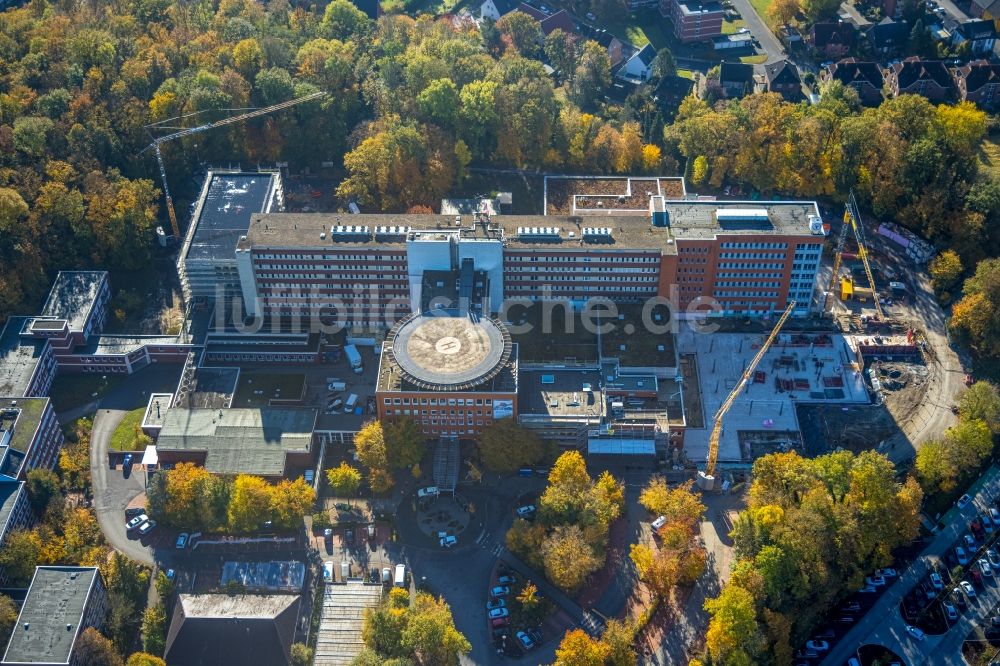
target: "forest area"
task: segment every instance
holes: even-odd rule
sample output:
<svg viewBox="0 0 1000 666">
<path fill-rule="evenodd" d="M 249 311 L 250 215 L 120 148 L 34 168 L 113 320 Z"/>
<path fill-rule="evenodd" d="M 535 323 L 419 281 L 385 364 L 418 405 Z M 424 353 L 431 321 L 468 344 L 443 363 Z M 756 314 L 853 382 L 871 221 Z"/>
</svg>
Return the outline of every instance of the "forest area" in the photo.
<svg viewBox="0 0 1000 666">
<path fill-rule="evenodd" d="M 943 298 L 957 301 L 954 329 L 982 352 L 1000 347 L 1000 307 L 1000 285 L 1000 269 L 988 260 L 1000 247 L 1000 184 L 994 171 L 980 167 L 981 146 L 998 121 L 969 104 L 935 106 L 916 95 L 887 100 L 879 108 L 862 108 L 852 90 L 828 84 L 818 105 L 789 104 L 776 95 L 761 94 L 712 106 L 689 96 L 669 124 L 653 96 L 655 79 L 617 106 L 605 100 L 611 82 L 609 57 L 597 44 L 556 31 L 546 37 L 519 11 L 481 26 L 428 16 L 385 15 L 374 23 L 346 0 L 335 0 L 322 11 L 277 0 L 266 5 L 249 0 L 179 3 L 156 0 L 74 3 L 34 0 L 0 15 L 0 259 L 7 268 L 0 277 L 0 317 L 36 310 L 56 270 L 100 267 L 119 272 L 145 266 L 152 256 L 161 200 L 146 125 L 157 122 L 187 125 L 218 119 L 229 109 L 270 105 L 322 90 L 330 94 L 283 112 L 177 141 L 165 150 L 168 174 L 194 174 L 202 163 L 272 164 L 284 160 L 300 169 L 331 161 L 345 170 L 336 194 L 374 211 L 426 210 L 460 184 L 472 164 L 556 172 L 686 174 L 694 189 L 739 184 L 764 196 L 843 198 L 852 188 L 876 218 L 895 220 L 954 252 L 940 285 Z M 545 72 L 542 57 L 564 73 L 558 81 Z M 960 293 L 961 278 L 974 272 L 981 267 Z M 657 67 L 657 74 L 672 73 L 668 62 Z"/>
</svg>

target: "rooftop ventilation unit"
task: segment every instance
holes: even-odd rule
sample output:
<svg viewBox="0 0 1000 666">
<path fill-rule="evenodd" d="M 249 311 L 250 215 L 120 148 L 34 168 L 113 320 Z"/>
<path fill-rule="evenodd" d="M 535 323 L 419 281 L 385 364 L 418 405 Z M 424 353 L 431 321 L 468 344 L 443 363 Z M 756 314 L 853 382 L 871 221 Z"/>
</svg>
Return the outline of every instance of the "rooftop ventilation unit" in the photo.
<svg viewBox="0 0 1000 666">
<path fill-rule="evenodd" d="M 822 219 L 818 216 L 814 215 L 810 215 L 808 219 L 809 221 L 809 230 L 811 234 L 816 235 L 824 235 L 823 224 Z"/>
<path fill-rule="evenodd" d="M 517 227 L 517 236 L 521 239 L 531 239 L 558 240 L 560 236 L 560 228 L 556 227 Z"/>
<path fill-rule="evenodd" d="M 716 217 L 719 222 L 732 222 L 741 221 L 766 222 L 769 218 L 767 209 L 763 208 L 720 208 L 716 210 Z"/>
<path fill-rule="evenodd" d="M 354 225 L 339 225 L 331 227 L 330 236 L 333 241 L 355 241 L 361 238 L 366 239 L 370 236 L 370 229 L 368 226 Z"/>
<path fill-rule="evenodd" d="M 410 230 L 410 226 L 380 226 L 375 226 L 375 238 L 380 240 L 406 237 Z"/>
<path fill-rule="evenodd" d="M 589 242 L 610 242 L 613 240 L 612 229 L 608 227 L 584 227 L 582 230 L 582 236 L 584 241 Z"/>
</svg>

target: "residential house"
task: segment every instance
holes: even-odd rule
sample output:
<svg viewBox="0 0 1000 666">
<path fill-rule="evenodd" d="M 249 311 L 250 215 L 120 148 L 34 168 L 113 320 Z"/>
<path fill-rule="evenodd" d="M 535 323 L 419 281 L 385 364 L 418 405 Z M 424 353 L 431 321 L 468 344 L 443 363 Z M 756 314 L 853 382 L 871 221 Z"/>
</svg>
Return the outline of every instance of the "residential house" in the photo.
<svg viewBox="0 0 1000 666">
<path fill-rule="evenodd" d="M 77 638 L 89 627 L 102 628 L 108 609 L 107 595 L 97 567 L 41 566 L 36 568 L 1 663 L 5 666 L 76 666 L 82 663 L 83 656 L 76 651 Z"/>
<path fill-rule="evenodd" d="M 593 39 L 605 49 L 610 59 L 611 67 L 616 67 L 624 58 L 624 45 L 618 38 L 605 30 L 601 30 Z"/>
<path fill-rule="evenodd" d="M 656 52 L 651 44 L 647 44 L 631 57 L 619 71 L 617 75 L 620 78 L 635 81 L 646 81 L 651 77 L 652 71 L 652 66 L 656 56 Z"/>
<path fill-rule="evenodd" d="M 937 60 L 927 60 L 913 55 L 900 62 L 893 63 L 886 72 L 886 83 L 892 96 L 897 97 L 902 94 L 915 94 L 923 96 L 932 101 L 939 102 L 948 100 L 952 95 L 952 78 L 943 61 Z"/>
<path fill-rule="evenodd" d="M 854 58 L 847 58 L 827 67 L 823 74 L 824 80 L 836 80 L 856 90 L 862 103 L 871 106 L 875 106 L 882 102 L 883 73 L 876 62 L 861 62 Z"/>
<path fill-rule="evenodd" d="M 165 661 L 173 666 L 243 666 L 247 664 L 266 664 L 270 666 L 288 666 L 301 604 L 301 596 L 289 594 L 260 595 L 198 594 L 180 594 L 176 600 L 165 649 Z M 360 637 L 352 636 L 355 642 L 360 641 Z M 348 663 L 338 661 L 328 663 Z"/>
<path fill-rule="evenodd" d="M 993 51 L 996 40 L 996 28 L 993 22 L 988 20 L 979 19 L 966 21 L 958 25 L 952 34 L 953 44 L 957 46 L 969 42 L 971 54 L 975 56 L 989 56 Z"/>
<path fill-rule="evenodd" d="M 813 48 L 823 57 L 830 59 L 838 59 L 846 57 L 855 44 L 856 31 L 852 23 L 839 21 L 837 22 L 821 22 L 814 24 L 810 33 L 810 42 Z"/>
<path fill-rule="evenodd" d="M 556 29 L 560 29 L 567 33 L 573 34 L 577 32 L 577 27 L 570 14 L 565 10 L 561 10 L 549 16 L 547 16 L 540 20 L 540 27 L 544 35 L 548 35 Z"/>
<path fill-rule="evenodd" d="M 723 62 L 720 67 L 719 83 L 724 96 L 731 99 L 738 99 L 752 93 L 754 89 L 754 69 L 752 64 Z"/>
<path fill-rule="evenodd" d="M 522 2 L 514 10 L 527 14 L 539 22 L 546 18 L 549 15 L 532 6 Z"/>
<path fill-rule="evenodd" d="M 907 23 L 902 21 L 894 21 L 889 18 L 885 18 L 879 23 L 870 27 L 867 33 L 867 37 L 872 48 L 876 53 L 887 55 L 903 52 L 908 43 L 911 29 Z"/>
<path fill-rule="evenodd" d="M 683 99 L 690 95 L 694 88 L 694 80 L 676 75 L 662 77 L 654 92 L 654 99 L 660 107 L 665 115 L 671 118 L 675 115 Z"/>
<path fill-rule="evenodd" d="M 1000 109 L 1000 65 L 991 63 L 985 60 L 976 60 L 953 70 L 953 78 L 958 98 L 963 101 L 972 102 L 987 110 L 995 110 Z"/>
<path fill-rule="evenodd" d="M 660 0 L 660 11 L 663 16 L 672 18 L 674 36 L 682 43 L 686 44 L 703 41 L 710 41 L 722 34 L 722 28 L 725 12 L 723 6 L 715 0 Z"/>
<path fill-rule="evenodd" d="M 479 14 L 480 19 L 490 18 L 495 21 L 500 19 L 503 16 L 511 12 L 516 8 L 518 3 L 513 0 L 485 0 L 480 7 Z"/>
<path fill-rule="evenodd" d="M 765 65 L 765 86 L 767 91 L 781 94 L 786 100 L 794 102 L 800 101 L 803 97 L 802 90 L 802 83 L 795 65 L 786 60 L 782 60 L 777 62 Z"/>
</svg>

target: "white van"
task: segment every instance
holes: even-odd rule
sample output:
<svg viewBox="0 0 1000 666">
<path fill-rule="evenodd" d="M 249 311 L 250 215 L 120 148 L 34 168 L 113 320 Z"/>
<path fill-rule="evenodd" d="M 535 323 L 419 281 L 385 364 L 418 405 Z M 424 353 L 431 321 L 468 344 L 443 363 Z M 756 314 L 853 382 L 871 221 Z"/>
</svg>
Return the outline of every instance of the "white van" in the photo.
<svg viewBox="0 0 1000 666">
<path fill-rule="evenodd" d="M 397 564 L 395 568 L 394 582 L 394 586 L 396 587 L 405 588 L 405 564 Z"/>
<path fill-rule="evenodd" d="M 334 565 L 332 561 L 326 561 L 323 566 L 323 575 L 325 583 L 334 583 Z"/>
<path fill-rule="evenodd" d="M 345 406 L 345 410 L 352 410 L 357 403 L 359 398 L 357 394 L 352 393 L 347 399 Z"/>
</svg>

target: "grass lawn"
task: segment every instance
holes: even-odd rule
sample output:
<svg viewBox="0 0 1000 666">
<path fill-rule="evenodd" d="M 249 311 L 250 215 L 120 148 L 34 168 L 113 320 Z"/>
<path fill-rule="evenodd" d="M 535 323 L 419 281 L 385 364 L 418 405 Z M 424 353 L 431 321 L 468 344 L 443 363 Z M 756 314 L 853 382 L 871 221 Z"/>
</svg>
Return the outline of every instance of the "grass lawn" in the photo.
<svg viewBox="0 0 1000 666">
<path fill-rule="evenodd" d="M 117 374 L 102 375 L 91 373 L 62 373 L 55 378 L 50 394 L 54 409 L 58 412 L 68 411 L 99 399 L 108 391 L 125 379 L 125 375 Z M 101 377 L 106 376 L 106 381 Z"/>
<path fill-rule="evenodd" d="M 768 16 L 768 10 L 773 0 L 750 0 L 751 5 L 763 21 L 767 22 Z"/>
<path fill-rule="evenodd" d="M 745 56 L 740 57 L 740 62 L 748 64 L 762 64 L 766 62 L 767 58 L 767 54 L 757 54 L 759 55 Z"/>
<path fill-rule="evenodd" d="M 658 12 L 645 11 L 634 14 L 626 14 L 619 19 L 605 24 L 601 26 L 620 39 L 631 43 L 639 49 L 648 43 L 652 44 L 655 49 L 659 50 L 668 45 L 668 39 L 663 27 L 662 19 L 659 18 Z"/>
<path fill-rule="evenodd" d="M 742 19 L 738 19 L 734 21 L 723 21 L 722 32 L 724 34 L 734 34 L 739 30 L 746 27 L 746 22 Z"/>
<path fill-rule="evenodd" d="M 145 411 L 145 407 L 141 407 L 128 412 L 124 417 L 112 435 L 110 442 L 110 449 L 118 451 L 129 451 L 134 450 L 134 444 L 136 437 L 136 427 L 141 425 Z"/>
<path fill-rule="evenodd" d="M 1000 178 L 1000 137 L 994 135 L 984 140 L 979 155 L 981 168 L 984 175 L 989 175 L 994 178 Z"/>
<path fill-rule="evenodd" d="M 686 69 L 678 69 L 676 73 L 677 76 L 693 80 L 694 78 L 694 71 Z"/>
</svg>

